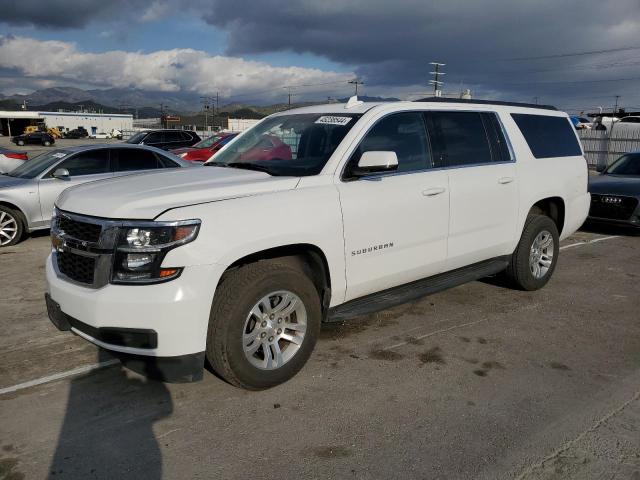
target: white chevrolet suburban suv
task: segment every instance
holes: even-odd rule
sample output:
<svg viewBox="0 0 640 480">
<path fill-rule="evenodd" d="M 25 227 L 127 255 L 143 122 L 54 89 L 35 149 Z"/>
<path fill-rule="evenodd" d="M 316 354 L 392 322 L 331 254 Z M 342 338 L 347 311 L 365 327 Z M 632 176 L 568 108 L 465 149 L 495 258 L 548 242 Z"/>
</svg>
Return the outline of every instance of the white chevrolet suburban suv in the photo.
<svg viewBox="0 0 640 480">
<path fill-rule="evenodd" d="M 550 107 L 494 102 L 429 99 L 414 102 L 364 103 L 353 97 L 348 103 L 306 107 L 271 115 L 229 143 L 202 168 L 130 176 L 72 187 L 58 197 L 52 228 L 52 252 L 46 264 L 48 314 L 54 324 L 114 353 L 130 368 L 166 381 L 191 381 L 201 379 L 206 358 L 217 373 L 232 384 L 251 389 L 267 388 L 288 380 L 302 368 L 314 348 L 322 322 L 369 313 L 486 276 L 501 274 L 518 289 L 537 290 L 548 282 L 558 261 L 559 242 L 579 228 L 588 214 L 587 166 L 569 116 Z"/>
</svg>

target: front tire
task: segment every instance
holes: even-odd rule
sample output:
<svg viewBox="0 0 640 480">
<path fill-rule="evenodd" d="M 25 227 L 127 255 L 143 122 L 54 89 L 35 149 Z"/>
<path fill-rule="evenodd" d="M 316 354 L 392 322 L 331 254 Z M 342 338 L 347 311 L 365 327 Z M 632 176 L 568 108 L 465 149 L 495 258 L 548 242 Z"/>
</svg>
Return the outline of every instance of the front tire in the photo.
<svg viewBox="0 0 640 480">
<path fill-rule="evenodd" d="M 44 140 L 43 145 L 48 147 L 49 146 L 51 145 L 51 142 L 47 141 L 45 141 Z"/>
<path fill-rule="evenodd" d="M 26 143 L 22 140 L 18 140 L 17 143 L 18 146 L 24 146 L 25 144 Z"/>
<path fill-rule="evenodd" d="M 24 232 L 24 226 L 19 214 L 10 208 L 0 205 L 0 248 L 14 245 L 18 243 L 22 237 Z"/>
<path fill-rule="evenodd" d="M 556 267 L 559 251 L 559 236 L 556 223 L 546 215 L 532 214 L 527 217 L 521 238 L 512 257 L 509 265 L 505 272 L 508 279 L 516 288 L 528 291 L 537 290 L 543 287 L 549 281 Z"/>
<path fill-rule="evenodd" d="M 216 291 L 210 317 L 206 351 L 207 358 L 217 373 L 231 384 L 251 390 L 265 389 L 283 383 L 291 378 L 304 366 L 311 354 L 319 334 L 322 315 L 319 295 L 312 281 L 299 269 L 283 261 L 273 260 L 264 260 L 243 266 L 225 275 Z"/>
</svg>

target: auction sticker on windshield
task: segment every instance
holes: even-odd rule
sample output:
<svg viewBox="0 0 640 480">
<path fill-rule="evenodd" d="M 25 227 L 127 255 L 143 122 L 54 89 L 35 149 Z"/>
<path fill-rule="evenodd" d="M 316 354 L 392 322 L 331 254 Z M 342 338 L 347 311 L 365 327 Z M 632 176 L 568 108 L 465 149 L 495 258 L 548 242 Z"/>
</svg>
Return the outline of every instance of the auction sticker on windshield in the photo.
<svg viewBox="0 0 640 480">
<path fill-rule="evenodd" d="M 339 125 L 343 126 L 348 124 L 352 117 L 330 116 L 322 116 L 315 121 L 316 124 Z"/>
</svg>

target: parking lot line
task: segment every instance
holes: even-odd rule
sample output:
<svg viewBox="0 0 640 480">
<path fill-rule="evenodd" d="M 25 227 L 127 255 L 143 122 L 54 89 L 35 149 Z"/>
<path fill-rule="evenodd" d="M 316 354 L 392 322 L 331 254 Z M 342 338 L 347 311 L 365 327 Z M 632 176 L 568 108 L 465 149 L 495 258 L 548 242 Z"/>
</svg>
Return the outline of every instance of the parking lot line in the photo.
<svg viewBox="0 0 640 480">
<path fill-rule="evenodd" d="M 90 372 L 99 369 L 114 365 L 120 362 L 116 359 L 112 359 L 110 360 L 94 364 L 87 365 L 63 372 L 61 372 L 26 382 L 12 386 L 0 389 L 0 395 L 11 393 L 24 389 L 61 379 Z"/>
<path fill-rule="evenodd" d="M 61 372 L 19 384 L 12 386 L 0 389 L 0 395 L 11 393 L 28 388 L 40 385 L 61 379 L 89 372 L 117 364 L 119 360 L 114 359 L 94 364 L 87 365 L 63 372 Z M 456 329 L 474 325 L 486 321 L 486 319 L 461 324 L 435 331 L 416 337 L 417 339 L 421 339 Z M 560 250 L 587 245 L 608 240 L 619 238 L 619 236 L 612 236 L 602 237 L 583 242 L 578 242 L 560 247 Z M 410 342 L 401 342 L 382 349 L 388 350 L 400 347 L 408 344 Z"/>
<path fill-rule="evenodd" d="M 560 247 L 560 250 L 562 250 L 574 247 L 586 245 L 599 242 L 617 238 L 619 238 L 619 236 L 615 235 L 612 236 L 602 237 L 587 241 L 583 242 L 578 242 Z"/>
</svg>

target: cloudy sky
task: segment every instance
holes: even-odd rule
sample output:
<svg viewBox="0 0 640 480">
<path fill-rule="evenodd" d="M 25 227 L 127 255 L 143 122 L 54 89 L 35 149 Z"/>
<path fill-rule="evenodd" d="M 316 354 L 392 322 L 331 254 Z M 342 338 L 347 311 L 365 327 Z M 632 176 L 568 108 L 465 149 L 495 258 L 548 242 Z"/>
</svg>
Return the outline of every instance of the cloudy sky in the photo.
<svg viewBox="0 0 640 480">
<path fill-rule="evenodd" d="M 49 0 L 44 8 L 40 0 L 0 0 L 0 92 L 19 93 L 50 86 L 77 86 L 81 88 L 133 87 L 150 91 L 212 93 L 219 91 L 225 100 L 260 99 L 264 101 L 285 101 L 289 85 L 296 99 L 323 99 L 348 95 L 354 87 L 346 82 L 354 77 L 362 78 L 364 94 L 416 98 L 428 93 L 429 61 L 445 62 L 444 92 L 454 94 L 467 87 L 478 97 L 555 104 L 569 110 L 611 108 L 617 94 L 623 107 L 640 109 L 640 0 L 395 0 L 255 0 L 154 0 L 93 0 L 75 1 Z"/>
</svg>

